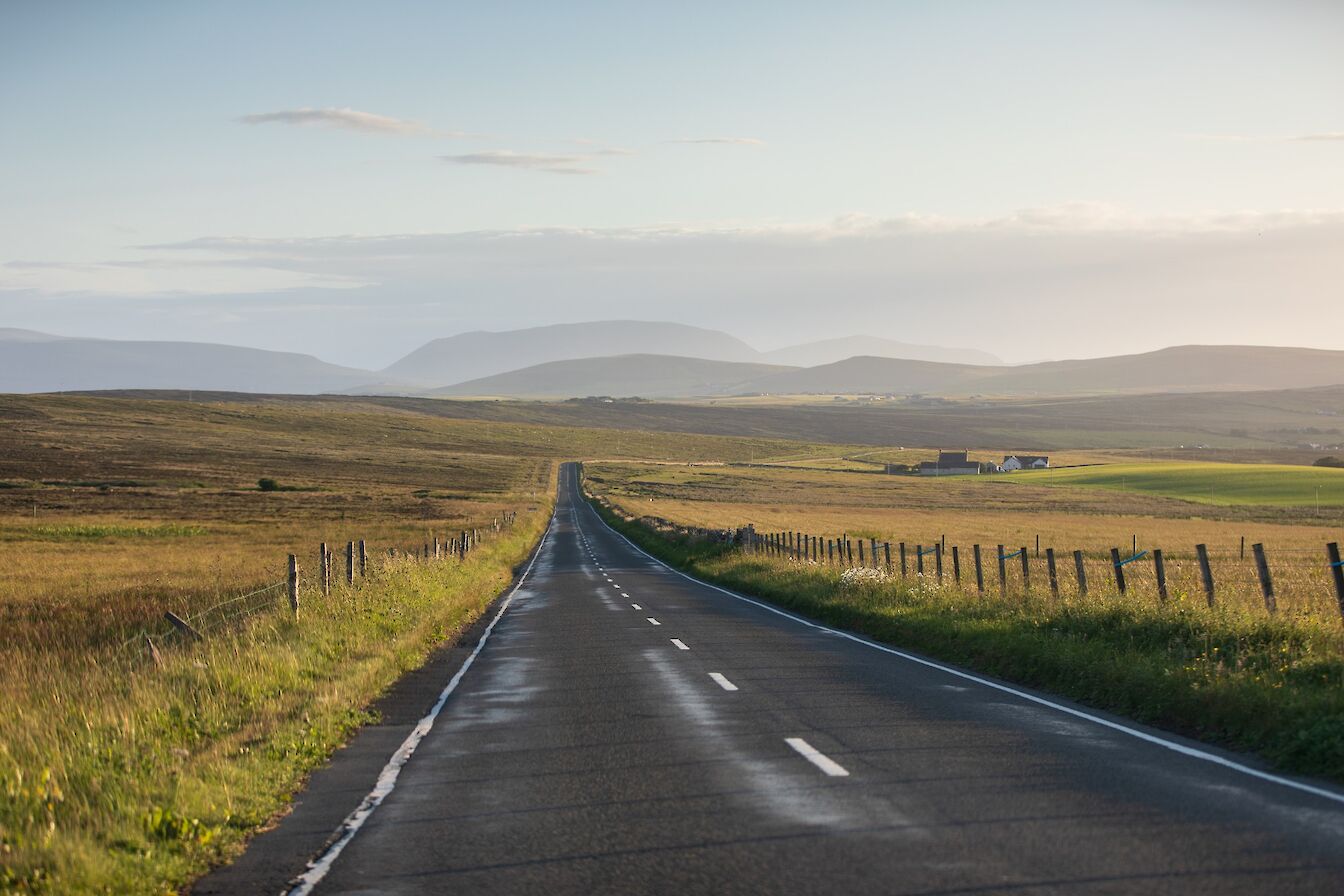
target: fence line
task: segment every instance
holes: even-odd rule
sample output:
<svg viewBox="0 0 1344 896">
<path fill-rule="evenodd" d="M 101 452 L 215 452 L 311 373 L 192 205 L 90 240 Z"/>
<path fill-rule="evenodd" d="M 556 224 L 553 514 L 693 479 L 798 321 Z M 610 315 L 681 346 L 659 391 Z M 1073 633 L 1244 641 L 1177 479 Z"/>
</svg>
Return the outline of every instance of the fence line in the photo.
<svg viewBox="0 0 1344 896">
<path fill-rule="evenodd" d="M 185 616 L 166 610 L 162 619 L 167 625 L 142 628 L 112 649 L 113 655 L 122 658 L 147 656 L 159 665 L 162 661 L 161 648 L 169 643 L 205 640 L 208 635 L 233 622 L 277 607 L 279 593 L 286 594 L 291 611 L 299 618 L 299 596 L 302 584 L 301 567 L 296 554 L 288 554 L 286 579 L 224 600 Z M 394 546 L 386 549 L 386 559 L 409 559 L 422 562 L 455 560 L 462 563 L 492 535 L 513 527 L 517 520 L 517 511 L 507 511 L 484 526 L 466 529 L 442 540 L 436 534 L 430 542 L 411 547 Z M 343 551 L 345 566 L 343 578 L 348 588 L 369 575 L 369 547 L 365 539 L 347 541 Z M 322 596 L 330 596 L 334 552 L 325 541 L 317 549 L 316 582 Z"/>
<path fill-rule="evenodd" d="M 751 524 L 729 532 L 676 526 L 660 519 L 659 527 L 673 526 L 688 534 L 731 542 L 746 552 L 780 559 L 847 568 L 873 568 L 894 576 L 898 568 L 892 559 L 891 542 L 869 538 L 866 552 L 864 538 L 858 538 L 858 564 L 849 532 L 833 538 L 792 531 L 759 534 Z M 1184 571 L 1181 561 L 1192 559 L 1189 555 L 1174 555 L 1157 547 L 1138 549 L 1136 536 L 1127 557 L 1115 546 L 1100 558 L 1108 564 L 1118 594 L 1127 595 L 1131 585 L 1125 569 L 1144 571 L 1148 566 L 1139 562 L 1149 560 L 1158 601 L 1170 600 L 1170 570 Z M 1321 559 L 1307 568 L 1329 575 L 1340 616 L 1344 619 L 1344 564 L 1338 542 L 1329 542 L 1320 553 L 1301 549 L 1279 552 L 1294 558 L 1311 556 Z M 1020 591 L 1031 593 L 1031 555 L 1026 546 L 1010 550 L 1001 545 L 993 546 L 1000 594 L 1007 596 L 1010 586 L 1008 561 L 1020 558 Z M 1257 584 L 1266 614 L 1278 612 L 1278 597 L 1266 546 L 1260 542 L 1250 545 Z M 1210 607 L 1219 603 L 1219 592 L 1207 544 L 1196 544 L 1193 559 L 1198 563 L 1198 583 Z M 928 547 L 918 543 L 913 548 L 915 577 L 925 577 L 925 556 L 935 556 L 934 574 L 940 585 L 944 580 L 945 536 Z M 1061 588 L 1054 546 L 1045 547 L 1049 588 L 1053 597 L 1060 597 Z M 1073 550 L 1077 594 L 1087 595 L 1088 585 L 1084 550 Z M 976 592 L 983 594 L 986 589 L 981 544 L 972 545 Z M 900 578 L 909 578 L 907 542 L 897 542 Z M 961 587 L 959 545 L 952 545 L 953 579 Z M 1036 541 L 1036 557 L 1040 556 L 1040 537 Z M 810 546 L 825 545 L 824 553 Z"/>
</svg>

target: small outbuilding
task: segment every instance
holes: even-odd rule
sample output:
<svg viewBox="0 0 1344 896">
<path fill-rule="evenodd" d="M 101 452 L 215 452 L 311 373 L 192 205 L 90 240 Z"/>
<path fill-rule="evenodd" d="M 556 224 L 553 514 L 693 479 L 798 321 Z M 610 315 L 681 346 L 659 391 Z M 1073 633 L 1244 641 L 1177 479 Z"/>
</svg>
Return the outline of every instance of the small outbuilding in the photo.
<svg viewBox="0 0 1344 896">
<path fill-rule="evenodd" d="M 921 462 L 918 469 L 920 475 L 940 476 L 947 475 L 974 475 L 982 472 L 979 462 L 968 459 L 968 452 L 964 451 L 954 452 L 940 450 L 938 460 Z"/>
</svg>

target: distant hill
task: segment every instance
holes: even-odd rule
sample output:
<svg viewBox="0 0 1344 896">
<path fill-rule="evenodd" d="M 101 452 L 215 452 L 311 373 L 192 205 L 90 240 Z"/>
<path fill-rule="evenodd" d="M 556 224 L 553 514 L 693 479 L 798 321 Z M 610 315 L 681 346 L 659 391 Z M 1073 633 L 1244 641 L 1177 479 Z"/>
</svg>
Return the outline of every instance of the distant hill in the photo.
<svg viewBox="0 0 1344 896">
<path fill-rule="evenodd" d="M 871 336 L 857 335 L 847 337 L 823 340 L 796 345 L 762 353 L 760 360 L 772 363 L 803 367 L 813 367 L 864 356 L 933 362 L 998 366 L 1003 364 L 1001 359 L 989 353 L 976 350 L 912 344 Z"/>
<path fill-rule="evenodd" d="M 1141 354 L 1041 363 L 1005 369 L 983 384 L 984 389 L 998 394 L 1165 391 L 1251 390 L 1302 388 L 1344 384 L 1344 352 L 1288 347 L 1219 345 L 1186 345 Z"/>
<path fill-rule="evenodd" d="M 544 398 L 561 398 L 595 396 L 632 396 L 655 398 L 720 395 L 739 390 L 741 384 L 791 370 L 780 366 L 647 354 L 632 354 L 616 356 L 551 362 L 468 381 L 446 388 L 433 390 L 429 394 L 447 396 L 498 396 Z"/>
<path fill-rule="evenodd" d="M 476 331 L 433 340 L 380 372 L 390 379 L 434 388 L 554 361 L 636 354 L 685 357 L 708 360 L 809 367 L 863 355 L 942 362 L 998 365 L 1002 361 L 990 354 L 972 350 L 908 344 L 877 337 L 859 335 L 801 344 L 763 353 L 737 338 L 724 332 L 668 322 L 615 320 L 545 326 L 501 332 Z"/>
<path fill-rule="evenodd" d="M 24 330 L 0 329 L 0 392 L 36 392 L 115 389 L 195 389 L 258 392 L 311 393 L 349 390 L 376 379 L 374 373 L 333 365 L 308 355 L 206 343 L 108 340 L 68 338 Z"/>
<path fill-rule="evenodd" d="M 1230 346 L 1181 346 L 1143 354 L 1037 364 L 1018 367 L 959 364 L 874 357 L 857 357 L 813 367 L 725 363 L 656 355 L 639 355 L 554 362 L 437 390 L 433 394 L 538 397 L 582 397 L 588 395 L 620 395 L 648 397 L 692 397 L 755 393 L 774 394 L 872 394 L 965 396 L 1068 395 L 1117 393 L 1263 390 L 1344 384 L 1344 352 L 1291 348 Z"/>
<path fill-rule="evenodd" d="M 741 362 L 758 360 L 755 348 L 724 332 L 665 322 L 615 320 L 545 326 L 499 332 L 475 331 L 433 340 L 381 371 L 386 377 L 438 387 L 554 361 L 633 354 L 646 354 Z"/>
</svg>

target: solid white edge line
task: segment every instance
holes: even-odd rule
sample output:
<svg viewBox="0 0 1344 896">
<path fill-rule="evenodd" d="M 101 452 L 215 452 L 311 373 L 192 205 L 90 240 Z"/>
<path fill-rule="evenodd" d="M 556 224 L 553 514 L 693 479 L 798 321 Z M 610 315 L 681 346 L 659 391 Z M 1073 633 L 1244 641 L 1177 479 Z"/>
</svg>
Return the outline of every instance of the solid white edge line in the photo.
<svg viewBox="0 0 1344 896">
<path fill-rule="evenodd" d="M 726 691 L 736 691 L 740 689 L 719 672 L 711 672 L 707 674 L 713 680 L 722 688 Z"/>
<path fill-rule="evenodd" d="M 344 820 L 339 829 L 345 832 L 319 856 L 310 862 L 307 870 L 296 878 L 286 892 L 287 896 L 308 896 L 329 872 L 335 861 L 377 808 L 394 789 L 400 772 L 423 739 L 427 736 L 444 705 L 484 647 L 495 627 L 511 604 L 512 600 L 529 575 L 551 532 L 555 519 L 553 515 L 526 568 L 483 633 L 475 647 L 441 692 L 435 704 L 419 722 L 394 753 L 379 775 L 374 787 L 355 810 Z"/>
<path fill-rule="evenodd" d="M 790 737 L 784 739 L 788 745 L 827 775 L 834 777 L 846 777 L 850 774 L 846 769 L 813 747 L 804 738 Z"/>
<path fill-rule="evenodd" d="M 676 646 L 680 650 L 688 650 L 690 649 L 681 639 L 675 638 L 671 638 L 671 643 Z"/>
<path fill-rule="evenodd" d="M 670 572 L 698 585 L 711 589 L 811 628 L 828 633 L 906 660 L 1022 699 L 1101 726 L 1191 758 L 1207 762 L 1253 778 L 1317 796 L 1344 805 L 1344 794 L 1251 767 L 1219 755 L 1167 739 L 1081 710 L 1066 706 L 1008 685 L 999 683 L 949 665 L 923 658 L 842 630 L 831 628 L 760 601 L 698 579 L 672 567 L 645 551 L 611 526 L 580 496 L 582 501 L 598 522 L 627 543 L 630 547 Z"/>
</svg>

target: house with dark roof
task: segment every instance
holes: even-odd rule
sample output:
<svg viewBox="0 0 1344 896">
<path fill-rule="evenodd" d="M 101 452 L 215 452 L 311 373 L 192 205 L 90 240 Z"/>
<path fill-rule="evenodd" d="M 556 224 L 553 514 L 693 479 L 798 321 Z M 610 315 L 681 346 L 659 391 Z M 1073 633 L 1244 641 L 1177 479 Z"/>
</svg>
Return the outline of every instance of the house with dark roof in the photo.
<svg viewBox="0 0 1344 896">
<path fill-rule="evenodd" d="M 920 475 L 934 476 L 953 475 L 970 475 L 979 474 L 981 470 L 979 462 L 968 459 L 968 451 L 940 451 L 938 461 L 926 461 L 919 464 L 918 471 Z"/>
<path fill-rule="evenodd" d="M 1008 455 L 999 467 L 1004 472 L 1011 472 L 1026 469 L 1045 469 L 1049 467 L 1049 458 L 1045 456 L 1021 455 Z"/>
</svg>

